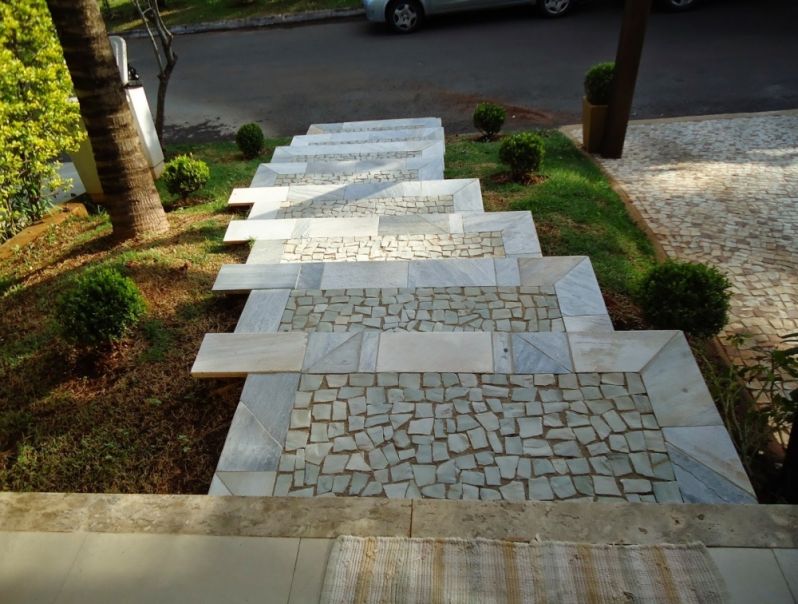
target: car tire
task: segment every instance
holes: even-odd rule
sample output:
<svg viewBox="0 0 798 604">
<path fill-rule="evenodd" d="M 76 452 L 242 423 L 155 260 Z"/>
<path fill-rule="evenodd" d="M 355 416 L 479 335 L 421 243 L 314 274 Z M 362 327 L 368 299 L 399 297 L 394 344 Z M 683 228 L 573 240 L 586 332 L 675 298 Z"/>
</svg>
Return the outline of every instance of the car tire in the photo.
<svg viewBox="0 0 798 604">
<path fill-rule="evenodd" d="M 563 16 L 569 12 L 573 5 L 573 0 L 537 0 L 536 5 L 539 13 L 548 18 L 557 18 Z"/>
<path fill-rule="evenodd" d="M 386 11 L 386 20 L 391 30 L 397 33 L 406 34 L 414 32 L 420 27 L 424 17 L 423 6 L 416 0 L 394 0 L 388 4 Z"/>
<path fill-rule="evenodd" d="M 658 0 L 658 6 L 667 11 L 674 12 L 685 11 L 691 9 L 697 4 L 697 0 Z"/>
</svg>

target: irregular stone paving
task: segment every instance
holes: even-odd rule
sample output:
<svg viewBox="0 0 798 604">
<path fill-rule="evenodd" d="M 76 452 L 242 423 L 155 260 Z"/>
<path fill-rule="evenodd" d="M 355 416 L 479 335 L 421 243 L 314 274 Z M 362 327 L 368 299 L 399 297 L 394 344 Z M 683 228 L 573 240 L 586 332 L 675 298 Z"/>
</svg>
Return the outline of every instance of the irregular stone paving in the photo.
<svg viewBox="0 0 798 604">
<path fill-rule="evenodd" d="M 343 331 L 501 331 L 506 332 L 565 331 L 554 287 L 501 288 L 493 287 L 459 287 L 404 289 L 292 290 L 279 325 L 279 331 L 299 330 L 324 332 Z"/>
<path fill-rule="evenodd" d="M 355 174 L 351 173 L 337 173 L 281 174 L 276 176 L 273 186 L 287 186 L 293 184 L 337 184 L 367 182 L 380 182 L 413 181 L 419 179 L 419 172 L 415 170 L 392 170 L 390 171 L 374 171 Z"/>
<path fill-rule="evenodd" d="M 517 375 L 454 373 L 380 373 L 376 374 L 302 374 L 274 489 L 274 495 L 344 495 L 498 500 L 551 499 L 580 499 L 646 501 L 681 501 L 662 434 L 638 373 L 602 373 Z"/>
<path fill-rule="evenodd" d="M 312 200 L 301 202 L 284 202 L 276 218 L 331 217 L 387 215 L 430 214 L 454 213 L 454 196 L 445 196 L 420 198 L 414 197 L 391 198 L 387 199 L 371 198 L 358 201 L 342 200 Z"/>
<path fill-rule="evenodd" d="M 733 283 L 730 321 L 722 336 L 750 333 L 757 344 L 776 344 L 779 336 L 798 331 L 798 160 L 798 113 L 690 121 L 669 121 L 650 124 L 630 124 L 623 157 L 619 160 L 597 159 L 622 185 L 671 257 L 713 264 L 727 274 Z M 729 353 L 736 358 L 737 350 L 729 346 Z"/>
<path fill-rule="evenodd" d="M 504 257 L 505 253 L 502 233 L 486 231 L 471 235 L 449 234 L 426 234 L 412 235 L 315 238 L 289 239 L 285 242 L 282 262 L 337 261 L 356 261 L 425 258 L 478 257 Z"/>
</svg>

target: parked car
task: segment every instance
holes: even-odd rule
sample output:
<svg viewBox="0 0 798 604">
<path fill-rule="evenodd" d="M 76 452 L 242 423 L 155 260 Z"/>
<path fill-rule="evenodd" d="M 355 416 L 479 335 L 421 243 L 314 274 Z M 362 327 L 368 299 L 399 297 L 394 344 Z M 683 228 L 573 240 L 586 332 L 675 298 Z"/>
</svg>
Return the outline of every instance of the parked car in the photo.
<svg viewBox="0 0 798 604">
<path fill-rule="evenodd" d="M 543 16 L 551 18 L 561 17 L 569 12 L 580 0 L 363 0 L 368 21 L 388 24 L 391 29 L 398 33 L 410 33 L 418 29 L 427 16 L 456 12 L 533 4 Z M 657 0 L 657 4 L 668 10 L 676 11 L 690 8 L 699 0 Z"/>
</svg>

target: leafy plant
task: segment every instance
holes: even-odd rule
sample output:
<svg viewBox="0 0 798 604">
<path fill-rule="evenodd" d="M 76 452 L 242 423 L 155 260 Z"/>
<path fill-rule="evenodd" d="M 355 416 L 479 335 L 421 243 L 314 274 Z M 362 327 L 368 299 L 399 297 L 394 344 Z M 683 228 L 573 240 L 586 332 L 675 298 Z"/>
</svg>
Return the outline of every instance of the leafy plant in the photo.
<svg viewBox="0 0 798 604">
<path fill-rule="evenodd" d="M 191 194 L 197 191 L 210 180 L 210 171 L 208 165 L 201 160 L 195 159 L 188 155 L 180 155 L 167 162 L 162 177 L 169 192 L 173 195 L 179 195 L 184 201 Z"/>
<path fill-rule="evenodd" d="M 475 127 L 488 139 L 492 139 L 501 130 L 506 118 L 506 113 L 505 109 L 495 104 L 484 102 L 478 104 L 473 115 L 473 122 Z"/>
<path fill-rule="evenodd" d="M 265 139 L 263 132 L 259 125 L 255 123 L 249 123 L 240 127 L 236 134 L 236 144 L 246 159 L 251 159 L 256 157 L 260 154 L 264 147 Z"/>
<path fill-rule="evenodd" d="M 85 348 L 96 348 L 119 339 L 139 320 L 146 310 L 144 299 L 135 283 L 115 269 L 107 267 L 101 267 L 88 270 L 76 279 L 72 287 L 63 294 L 57 303 L 57 317 L 62 335 L 67 341 Z"/>
<path fill-rule="evenodd" d="M 642 281 L 640 292 L 640 303 L 647 320 L 657 329 L 678 329 L 699 338 L 706 338 L 716 335 L 727 323 L 731 284 L 723 274 L 713 267 L 698 263 L 674 261 L 668 261 L 652 268 Z"/>
<path fill-rule="evenodd" d="M 50 206 L 52 197 L 64 184 L 58 174 L 56 162 L 63 151 L 76 149 L 84 135 L 81 128 L 78 104 L 70 101 L 72 85 L 49 13 L 44 0 L 30 0 L 25 2 L 0 2 L 0 130 L 0 241 L 7 239 L 44 215 Z"/>
<path fill-rule="evenodd" d="M 594 105 L 607 105 L 609 101 L 615 66 L 614 62 L 603 62 L 593 66 L 587 71 L 584 82 L 584 89 L 588 102 Z"/>
<path fill-rule="evenodd" d="M 544 141 L 539 135 L 527 132 L 515 134 L 508 137 L 502 142 L 499 151 L 499 157 L 501 161 L 509 166 L 514 179 L 519 181 L 524 179 L 532 172 L 537 171 L 544 157 Z"/>
</svg>

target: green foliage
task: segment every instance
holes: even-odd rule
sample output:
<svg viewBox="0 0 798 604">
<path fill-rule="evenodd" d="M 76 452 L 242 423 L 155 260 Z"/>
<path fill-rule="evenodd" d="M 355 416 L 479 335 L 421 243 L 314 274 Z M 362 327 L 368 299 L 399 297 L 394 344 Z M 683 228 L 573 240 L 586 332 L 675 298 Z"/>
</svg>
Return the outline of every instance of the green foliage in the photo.
<svg viewBox="0 0 798 604">
<path fill-rule="evenodd" d="M 184 200 L 191 194 L 197 191 L 210 180 L 210 171 L 208 165 L 202 160 L 195 159 L 188 155 L 180 155 L 167 162 L 162 177 L 170 194 L 179 196 Z"/>
<path fill-rule="evenodd" d="M 62 335 L 69 342 L 87 348 L 94 348 L 119 339 L 140 319 L 146 309 L 143 297 L 135 283 L 115 269 L 106 266 L 85 271 L 58 301 L 57 316 Z"/>
<path fill-rule="evenodd" d="M 506 118 L 506 111 L 501 107 L 495 104 L 484 102 L 477 105 L 473 115 L 473 120 L 474 126 L 488 138 L 493 138 L 501 130 Z"/>
<path fill-rule="evenodd" d="M 604 62 L 595 65 L 588 70 L 585 77 L 584 84 L 585 95 L 590 103 L 594 105 L 607 105 L 609 101 L 611 87 L 615 66 L 614 62 Z"/>
<path fill-rule="evenodd" d="M 713 267 L 697 263 L 668 261 L 653 268 L 643 280 L 640 292 L 640 302 L 647 320 L 658 329 L 678 329 L 697 337 L 704 338 L 716 335 L 727 323 L 731 284 L 723 274 Z"/>
<path fill-rule="evenodd" d="M 502 162 L 508 165 L 515 180 L 522 180 L 532 172 L 537 171 L 544 157 L 544 142 L 541 136 L 528 132 L 511 135 L 503 141 L 499 149 L 499 157 Z"/>
<path fill-rule="evenodd" d="M 257 157 L 263 149 L 265 141 L 263 132 L 259 125 L 255 123 L 249 123 L 240 127 L 236 135 L 236 144 L 246 159 L 251 159 Z"/>
<path fill-rule="evenodd" d="M 0 2 L 0 147 L 0 242 L 41 217 L 49 207 L 53 195 L 63 184 L 58 176 L 56 161 L 63 151 L 76 149 L 82 137 L 78 104 L 70 101 L 72 86 L 59 43 L 44 0 L 27 0 L 23 2 Z"/>
</svg>

